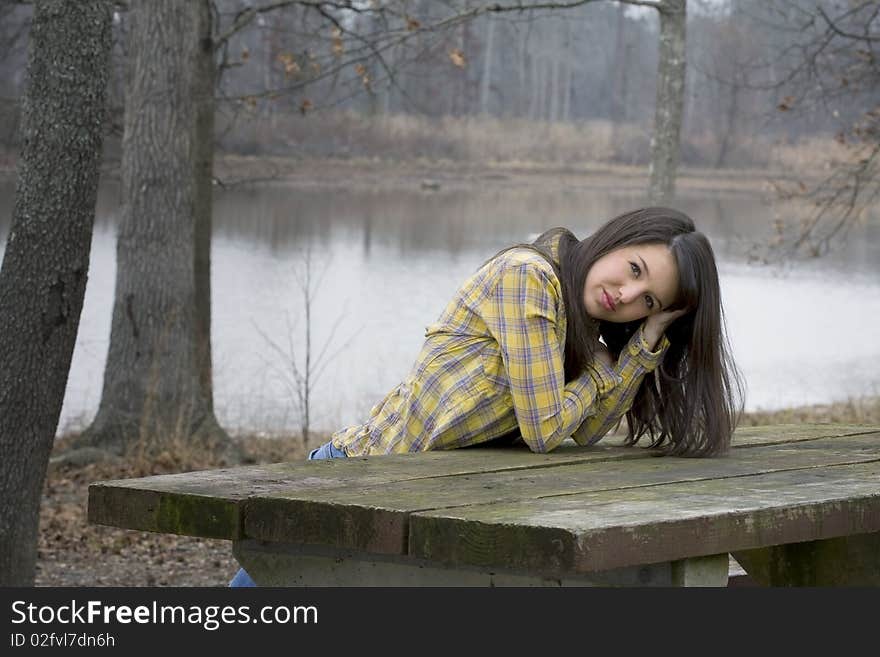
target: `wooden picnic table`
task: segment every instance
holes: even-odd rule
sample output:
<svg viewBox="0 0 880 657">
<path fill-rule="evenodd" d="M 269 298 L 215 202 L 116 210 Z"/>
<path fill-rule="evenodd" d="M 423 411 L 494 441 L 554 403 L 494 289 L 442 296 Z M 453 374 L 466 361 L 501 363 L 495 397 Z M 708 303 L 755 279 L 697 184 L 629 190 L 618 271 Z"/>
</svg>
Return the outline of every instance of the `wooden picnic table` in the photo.
<svg viewBox="0 0 880 657">
<path fill-rule="evenodd" d="M 728 456 L 706 459 L 653 457 L 648 449 L 610 444 L 586 448 L 566 443 L 547 455 L 532 454 L 526 448 L 475 448 L 423 454 L 292 462 L 93 483 L 88 490 L 90 522 L 138 530 L 232 540 L 234 555 L 260 585 L 288 586 L 521 585 L 727 585 L 730 553 L 757 583 L 769 585 L 880 585 L 880 427 L 844 425 L 787 425 L 740 428 Z"/>
</svg>

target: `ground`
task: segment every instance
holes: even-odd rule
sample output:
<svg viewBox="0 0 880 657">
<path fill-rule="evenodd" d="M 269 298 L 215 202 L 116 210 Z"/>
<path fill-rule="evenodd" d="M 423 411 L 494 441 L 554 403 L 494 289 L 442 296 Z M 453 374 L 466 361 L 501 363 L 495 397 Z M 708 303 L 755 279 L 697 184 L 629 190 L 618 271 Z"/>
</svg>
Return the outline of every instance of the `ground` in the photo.
<svg viewBox="0 0 880 657">
<path fill-rule="evenodd" d="M 120 529 L 89 524 L 86 518 L 88 487 L 90 482 L 225 466 L 208 460 L 194 461 L 191 455 L 175 456 L 163 452 L 147 460 L 143 457 L 84 464 L 59 463 L 59 456 L 65 453 L 67 439 L 58 442 L 48 469 L 41 507 L 36 578 L 36 586 L 110 586 L 129 587 L 152 586 L 225 586 L 238 568 L 229 541 L 201 539 Z M 305 451 L 298 436 L 268 438 L 256 436 L 237 439 L 244 445 L 245 463 L 265 463 L 304 458 Z"/>
<path fill-rule="evenodd" d="M 51 467 L 47 476 L 45 493 L 41 506 L 40 533 L 36 580 L 38 586 L 223 586 L 237 569 L 229 541 L 208 540 L 125 530 L 87 524 L 85 517 L 88 484 L 98 473 L 89 468 L 65 468 Z"/>
<path fill-rule="evenodd" d="M 88 524 L 86 520 L 87 488 L 90 482 L 220 466 L 209 461 L 200 462 L 161 453 L 149 460 L 119 461 L 81 465 L 63 464 L 54 459 L 48 471 L 41 511 L 39 547 L 36 580 L 37 586 L 225 586 L 238 567 L 231 553 L 231 542 L 216 540 L 208 540 L 118 529 Z M 748 414 L 742 420 L 743 425 L 807 422 L 830 422 L 879 425 L 880 421 L 880 399 L 874 398 L 843 403 L 780 411 Z M 247 463 L 265 463 L 304 458 L 305 450 L 296 436 L 277 438 L 250 437 L 242 439 Z M 56 448 L 56 455 L 64 452 L 63 439 Z M 311 442 L 316 446 L 325 437 L 317 436 Z"/>
</svg>

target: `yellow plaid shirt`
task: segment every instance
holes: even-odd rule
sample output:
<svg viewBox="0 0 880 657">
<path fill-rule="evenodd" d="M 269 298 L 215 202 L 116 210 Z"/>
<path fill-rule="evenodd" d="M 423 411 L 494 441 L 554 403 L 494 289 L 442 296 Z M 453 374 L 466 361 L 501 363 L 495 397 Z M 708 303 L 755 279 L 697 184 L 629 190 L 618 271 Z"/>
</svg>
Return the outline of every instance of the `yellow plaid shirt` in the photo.
<svg viewBox="0 0 880 657">
<path fill-rule="evenodd" d="M 427 327 L 425 343 L 409 376 L 372 409 L 366 423 L 341 429 L 332 436 L 331 443 L 349 456 L 412 452 L 458 448 L 482 443 L 517 429 L 532 452 L 549 452 L 570 436 L 581 446 L 597 443 L 630 407 L 644 375 L 656 367 L 669 345 L 664 335 L 656 351 L 651 352 L 640 330 L 636 332 L 612 369 L 601 363 L 565 384 L 564 378 L 564 349 L 567 319 L 559 280 L 549 263 L 531 249 L 517 248 L 505 252 L 484 265 L 463 284 L 436 323 Z"/>
</svg>

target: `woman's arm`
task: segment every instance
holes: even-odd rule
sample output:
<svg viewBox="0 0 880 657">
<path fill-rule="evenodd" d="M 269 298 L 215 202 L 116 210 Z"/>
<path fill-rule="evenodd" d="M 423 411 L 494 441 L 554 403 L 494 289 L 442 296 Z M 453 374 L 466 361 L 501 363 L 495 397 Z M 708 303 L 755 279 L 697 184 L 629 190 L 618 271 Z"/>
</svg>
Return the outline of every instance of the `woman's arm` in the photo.
<svg viewBox="0 0 880 657">
<path fill-rule="evenodd" d="M 545 269 L 531 261 L 504 263 L 497 286 L 481 306 L 480 313 L 494 339 L 498 342 L 503 362 L 508 376 L 513 403 L 522 438 L 532 451 L 540 453 L 549 452 L 574 433 L 587 416 L 595 412 L 597 399 L 616 385 L 616 378 L 607 372 L 593 378 L 586 373 L 566 384 L 564 374 L 564 350 L 559 337 L 559 309 L 562 305 L 558 281 L 549 266 Z"/>
<path fill-rule="evenodd" d="M 669 342 L 664 332 L 673 321 L 687 313 L 687 309 L 660 312 L 649 316 L 622 351 L 617 362 L 613 367 L 613 372 L 619 379 L 617 386 L 600 401 L 596 404 L 596 412 L 584 422 L 573 435 L 576 442 L 582 445 L 596 444 L 617 423 L 630 408 L 645 375 L 656 368 L 669 346 Z M 611 363 L 611 357 L 603 345 L 597 352 L 597 360 L 601 363 L 600 368 L 607 368 Z"/>
<path fill-rule="evenodd" d="M 652 341 L 646 334 L 647 322 L 633 336 L 621 352 L 617 362 L 612 371 L 618 382 L 612 390 L 596 403 L 594 413 L 583 422 L 573 435 L 574 440 L 581 445 L 595 444 L 611 429 L 630 408 L 638 390 L 646 374 L 656 368 L 669 345 L 668 339 L 662 333 Z M 608 367 L 600 351 L 597 358 L 602 364 L 600 369 Z M 604 356 L 610 362 L 610 356 L 602 345 Z"/>
</svg>

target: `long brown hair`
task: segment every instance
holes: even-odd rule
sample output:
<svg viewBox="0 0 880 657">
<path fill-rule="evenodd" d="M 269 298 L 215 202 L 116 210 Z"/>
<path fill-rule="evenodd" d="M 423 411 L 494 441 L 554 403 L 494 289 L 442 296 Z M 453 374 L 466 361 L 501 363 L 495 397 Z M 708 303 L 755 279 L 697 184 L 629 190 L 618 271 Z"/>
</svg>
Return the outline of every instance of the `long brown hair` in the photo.
<svg viewBox="0 0 880 657">
<path fill-rule="evenodd" d="M 687 456 L 710 456 L 726 450 L 742 409 L 743 389 L 741 377 L 731 356 L 725 332 L 718 274 L 711 245 L 687 215 L 669 208 L 649 207 L 623 214 L 610 220 L 581 242 L 568 229 L 556 228 L 543 233 L 531 246 L 550 260 L 560 279 L 567 318 L 565 353 L 565 378 L 570 380 L 593 367 L 595 347 L 601 335 L 615 360 L 644 320 L 626 323 L 598 322 L 587 315 L 583 303 L 583 293 L 587 272 L 600 257 L 622 247 L 641 244 L 663 244 L 669 247 L 677 264 L 679 275 L 679 296 L 668 309 L 691 308 L 690 312 L 674 321 L 665 332 L 671 344 L 659 368 L 646 375 L 627 414 L 628 432 L 626 444 L 633 445 L 647 434 L 651 447 L 660 448 L 659 453 Z M 559 240 L 559 265 L 550 258 L 550 247 Z"/>
</svg>

